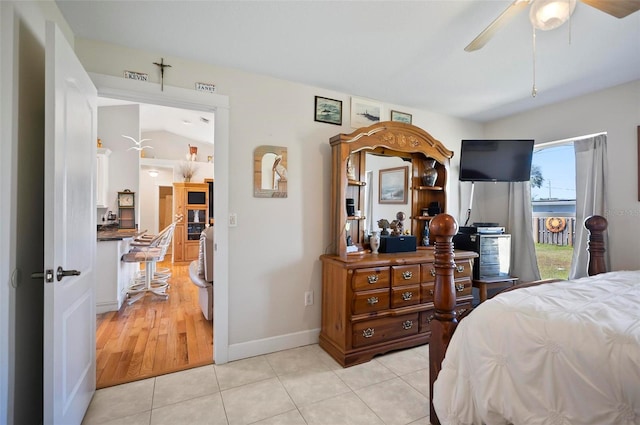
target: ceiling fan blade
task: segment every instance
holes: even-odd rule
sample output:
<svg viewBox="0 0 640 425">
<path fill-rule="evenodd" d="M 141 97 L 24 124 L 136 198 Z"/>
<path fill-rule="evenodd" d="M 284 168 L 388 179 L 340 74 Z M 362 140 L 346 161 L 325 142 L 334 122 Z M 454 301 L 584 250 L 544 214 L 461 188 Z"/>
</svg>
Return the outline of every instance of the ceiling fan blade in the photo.
<svg viewBox="0 0 640 425">
<path fill-rule="evenodd" d="M 584 3 L 610 15 L 619 18 L 623 18 L 639 10 L 640 10 L 640 0 L 580 0 Z"/>
<path fill-rule="evenodd" d="M 486 28 L 470 43 L 465 47 L 464 51 L 471 52 L 480 49 L 493 37 L 495 33 L 509 22 L 512 18 L 529 4 L 529 0 L 516 0 L 509 6 Z M 590 0 L 595 1 L 597 0 Z M 635 0 L 628 0 L 633 1 Z"/>
</svg>

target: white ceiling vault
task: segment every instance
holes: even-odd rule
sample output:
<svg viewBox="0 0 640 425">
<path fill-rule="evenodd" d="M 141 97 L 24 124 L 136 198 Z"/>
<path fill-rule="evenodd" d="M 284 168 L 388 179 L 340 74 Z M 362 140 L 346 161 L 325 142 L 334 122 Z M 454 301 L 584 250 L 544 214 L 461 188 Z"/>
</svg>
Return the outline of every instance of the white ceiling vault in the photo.
<svg viewBox="0 0 640 425">
<path fill-rule="evenodd" d="M 210 112 L 183 109 L 159 105 L 139 103 L 140 107 L 140 129 L 141 133 L 152 131 L 165 131 L 200 142 L 210 144 L 214 144 L 214 114 Z M 130 104 L 134 102 L 108 98 L 98 98 L 98 106 L 112 106 Z"/>
<path fill-rule="evenodd" d="M 538 95 L 532 99 L 532 29 L 525 10 L 506 26 L 482 49 L 469 54 L 463 48 L 510 4 L 511 0 L 335 1 L 170 1 L 87 1 L 55 0 L 76 36 L 149 50 L 196 61 L 245 70 L 381 101 L 484 122 L 627 82 L 640 79 L 640 11 L 619 20 L 579 1 L 570 22 L 553 31 L 537 32 L 536 83 Z"/>
</svg>

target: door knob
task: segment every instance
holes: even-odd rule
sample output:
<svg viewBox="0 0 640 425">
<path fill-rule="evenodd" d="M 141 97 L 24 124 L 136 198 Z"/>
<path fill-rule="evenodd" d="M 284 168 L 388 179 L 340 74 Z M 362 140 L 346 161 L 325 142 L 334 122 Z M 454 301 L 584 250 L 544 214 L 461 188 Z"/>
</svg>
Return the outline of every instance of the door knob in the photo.
<svg viewBox="0 0 640 425">
<path fill-rule="evenodd" d="M 56 273 L 57 281 L 61 281 L 63 277 L 70 276 L 77 276 L 81 274 L 81 272 L 77 270 L 64 270 L 59 266 Z"/>
</svg>

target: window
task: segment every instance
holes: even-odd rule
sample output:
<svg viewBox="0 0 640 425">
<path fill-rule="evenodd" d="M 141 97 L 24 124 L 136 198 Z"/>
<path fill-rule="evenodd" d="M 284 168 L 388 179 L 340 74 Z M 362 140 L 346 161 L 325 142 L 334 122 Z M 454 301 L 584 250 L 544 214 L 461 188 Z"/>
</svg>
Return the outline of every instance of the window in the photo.
<svg viewBox="0 0 640 425">
<path fill-rule="evenodd" d="M 533 233 L 538 264 L 542 279 L 558 278 L 563 279 L 568 278 L 571 265 L 575 232 L 576 193 L 575 184 L 575 155 L 572 141 L 563 144 L 552 143 L 547 146 L 536 146 L 532 161 L 532 211 Z"/>
</svg>

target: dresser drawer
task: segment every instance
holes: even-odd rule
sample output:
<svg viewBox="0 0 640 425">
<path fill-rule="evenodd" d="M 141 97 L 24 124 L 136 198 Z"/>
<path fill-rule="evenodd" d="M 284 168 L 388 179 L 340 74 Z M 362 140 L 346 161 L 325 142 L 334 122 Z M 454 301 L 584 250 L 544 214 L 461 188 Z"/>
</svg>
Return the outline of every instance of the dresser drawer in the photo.
<svg viewBox="0 0 640 425">
<path fill-rule="evenodd" d="M 460 318 L 460 316 L 472 308 L 472 304 L 471 300 L 466 302 L 460 303 L 456 306 L 455 310 L 457 314 L 457 317 Z"/>
<path fill-rule="evenodd" d="M 469 260 L 463 260 L 455 264 L 454 273 L 454 279 L 458 279 L 467 277 L 471 277 L 472 273 L 472 262 Z M 431 263 L 426 264 L 421 264 L 421 282 L 424 283 L 435 282 L 435 273 L 436 275 L 435 266 Z"/>
<path fill-rule="evenodd" d="M 399 286 L 406 285 L 419 284 L 421 280 L 420 272 L 421 272 L 419 263 L 418 265 L 392 266 L 391 269 L 391 276 L 392 274 L 391 282 L 392 286 Z"/>
<path fill-rule="evenodd" d="M 420 311 L 419 326 L 419 333 L 431 332 L 431 326 L 435 320 L 435 309 L 431 309 L 421 312 Z M 463 302 L 456 305 L 455 310 L 458 318 L 464 313 L 471 308 L 471 301 Z"/>
<path fill-rule="evenodd" d="M 426 283 L 430 282 L 434 282 L 435 278 L 435 268 L 433 263 L 427 263 L 421 265 L 421 282 Z"/>
<path fill-rule="evenodd" d="M 472 294 L 472 281 L 468 278 L 463 278 L 461 279 L 456 279 L 454 282 L 454 286 L 456 293 L 456 297 L 460 297 L 470 295 Z"/>
<path fill-rule="evenodd" d="M 394 317 L 370 320 L 358 323 L 353 325 L 352 346 L 355 347 L 370 345 L 403 337 L 417 334 L 419 329 L 419 325 L 418 321 L 419 317 L 417 313 Z"/>
<path fill-rule="evenodd" d="M 417 284 L 391 288 L 391 308 L 395 308 L 419 304 L 421 301 L 421 293 L 419 284 Z"/>
<path fill-rule="evenodd" d="M 435 284 L 433 283 L 422 283 L 421 286 L 421 302 L 424 303 L 432 303 L 434 299 L 434 292 Z"/>
<path fill-rule="evenodd" d="M 389 309 L 389 289 L 380 289 L 376 290 L 355 292 L 352 299 L 352 314 L 356 315 L 357 314 L 369 313 Z"/>
<path fill-rule="evenodd" d="M 390 283 L 390 272 L 388 267 L 383 267 L 379 268 L 366 268 L 353 270 L 352 287 L 353 291 L 388 288 Z"/>
<path fill-rule="evenodd" d="M 456 262 L 456 267 L 454 273 L 454 279 L 466 278 L 464 277 L 470 278 L 472 274 L 472 268 L 473 268 L 472 264 L 473 264 L 471 260 L 461 260 L 460 262 Z"/>
<path fill-rule="evenodd" d="M 435 319 L 435 309 L 432 309 L 420 312 L 419 321 L 419 333 L 431 332 L 431 327 L 432 323 Z"/>
</svg>

